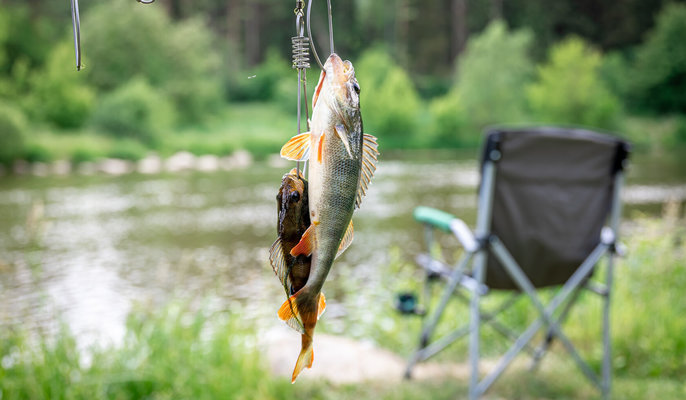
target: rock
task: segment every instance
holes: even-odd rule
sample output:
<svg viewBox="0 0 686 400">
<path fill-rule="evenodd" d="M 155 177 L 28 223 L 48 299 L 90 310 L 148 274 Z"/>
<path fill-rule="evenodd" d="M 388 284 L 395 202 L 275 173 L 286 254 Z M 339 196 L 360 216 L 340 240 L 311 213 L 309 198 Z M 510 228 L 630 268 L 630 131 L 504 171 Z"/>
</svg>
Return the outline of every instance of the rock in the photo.
<svg viewBox="0 0 686 400">
<path fill-rule="evenodd" d="M 142 174 L 156 174 L 161 172 L 163 164 L 162 159 L 158 156 L 154 154 L 150 154 L 142 159 L 138 161 L 137 167 L 137 171 Z"/>
<path fill-rule="evenodd" d="M 31 168 L 31 166 L 27 161 L 23 160 L 16 160 L 13 164 L 13 165 L 12 169 L 14 174 L 19 175 L 25 175 L 29 173 Z"/>
<path fill-rule="evenodd" d="M 235 151 L 231 157 L 234 159 L 235 166 L 238 168 L 243 168 L 247 167 L 251 165 L 253 161 L 252 154 L 247 151 L 242 150 Z"/>
<path fill-rule="evenodd" d="M 58 160 L 53 163 L 50 168 L 52 174 L 59 175 L 68 175 L 71 171 L 72 168 L 71 163 L 67 160 Z"/>
<path fill-rule="evenodd" d="M 286 168 L 294 162 L 288 160 L 281 157 L 280 154 L 273 154 L 268 157 L 268 158 L 267 162 L 270 167 L 279 168 Z"/>
<path fill-rule="evenodd" d="M 84 175 L 92 175 L 96 173 L 97 171 L 96 164 L 92 162 L 83 162 L 78 165 L 78 166 L 77 170 L 79 174 Z"/>
<path fill-rule="evenodd" d="M 32 164 L 31 169 L 31 173 L 35 176 L 43 177 L 48 175 L 49 171 L 48 165 L 45 163 L 40 162 L 36 162 Z"/>
<path fill-rule="evenodd" d="M 195 166 L 196 161 L 196 157 L 190 152 L 183 151 L 175 154 L 165 161 L 165 170 L 169 172 L 176 172 L 193 169 Z"/>
<path fill-rule="evenodd" d="M 220 165 L 220 161 L 218 157 L 213 155 L 204 155 L 197 158 L 196 163 L 196 170 L 204 172 L 212 172 L 218 170 Z"/>
<path fill-rule="evenodd" d="M 104 159 L 100 161 L 98 168 L 99 171 L 110 175 L 120 175 L 134 171 L 133 170 L 133 166 L 131 162 L 119 159 Z"/>
</svg>

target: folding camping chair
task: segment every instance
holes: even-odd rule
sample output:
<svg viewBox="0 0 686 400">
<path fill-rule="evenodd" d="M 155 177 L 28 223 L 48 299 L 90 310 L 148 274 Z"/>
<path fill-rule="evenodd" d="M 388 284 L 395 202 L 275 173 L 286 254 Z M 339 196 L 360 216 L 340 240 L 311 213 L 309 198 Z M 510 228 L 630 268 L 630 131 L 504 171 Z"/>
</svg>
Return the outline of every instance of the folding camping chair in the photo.
<svg viewBox="0 0 686 400">
<path fill-rule="evenodd" d="M 426 207 L 417 207 L 414 212 L 415 219 L 425 225 L 429 250 L 434 246 L 433 233 L 435 229 L 453 233 L 465 252 L 454 268 L 430 253 L 419 255 L 416 260 L 427 272 L 427 280 L 441 276 L 448 282 L 435 310 L 424 323 L 418 350 L 412 355 L 406 370 L 406 377 L 410 378 L 413 366 L 434 355 L 459 338 L 469 335 L 469 356 L 471 371 L 469 398 L 476 399 L 484 393 L 523 349 L 532 349 L 529 344 L 540 329 L 545 327 L 547 334 L 534 353 L 534 366 L 547 351 L 553 338 L 559 340 L 581 370 L 606 398 L 610 397 L 611 380 L 609 315 L 614 257 L 618 254 L 617 235 L 621 212 L 620 192 L 623 184 L 623 168 L 629 152 L 629 144 L 619 139 L 586 130 L 549 127 L 523 129 L 495 129 L 487 133 L 482 162 L 476 228 L 474 234 L 462 220 L 442 211 Z M 578 296 L 581 289 L 587 289 L 603 297 L 602 335 L 603 355 L 601 376 L 597 375 L 581 357 L 560 327 Z M 497 331 L 515 341 L 492 370 L 482 380 L 479 376 L 480 326 L 482 322 L 491 324 Z M 514 297 L 525 293 L 537 311 L 537 319 L 518 336 L 496 320 L 496 316 L 515 302 Z M 470 322 L 433 342 L 431 337 L 448 302 L 455 293 L 470 303 Z M 484 312 L 479 301 L 491 290 L 509 291 L 514 294 L 493 312 Z M 604 284 L 590 280 L 596 265 L 603 256 L 608 257 Z M 538 288 L 562 285 L 546 306 L 537 293 Z M 456 290 L 459 286 L 471 295 L 470 299 Z"/>
</svg>

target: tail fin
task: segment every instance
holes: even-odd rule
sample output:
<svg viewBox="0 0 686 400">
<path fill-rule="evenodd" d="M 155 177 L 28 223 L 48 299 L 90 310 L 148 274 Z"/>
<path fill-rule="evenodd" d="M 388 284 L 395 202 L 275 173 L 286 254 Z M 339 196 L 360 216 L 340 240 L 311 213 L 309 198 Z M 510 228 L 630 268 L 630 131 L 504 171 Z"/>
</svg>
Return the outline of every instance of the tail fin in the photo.
<svg viewBox="0 0 686 400">
<path fill-rule="evenodd" d="M 292 376 L 292 383 L 295 383 L 296 380 L 301 371 L 305 368 L 311 368 L 313 361 L 313 350 L 312 341 L 310 340 L 308 345 L 303 347 L 297 360 Z"/>
</svg>

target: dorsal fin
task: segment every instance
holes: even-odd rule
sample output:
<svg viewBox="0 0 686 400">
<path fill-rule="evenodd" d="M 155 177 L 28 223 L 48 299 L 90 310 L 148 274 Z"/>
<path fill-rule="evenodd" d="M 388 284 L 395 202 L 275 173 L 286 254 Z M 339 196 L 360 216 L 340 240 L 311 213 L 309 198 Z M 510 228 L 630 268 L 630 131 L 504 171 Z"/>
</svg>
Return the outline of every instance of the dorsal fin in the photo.
<svg viewBox="0 0 686 400">
<path fill-rule="evenodd" d="M 354 231 L 353 228 L 353 222 L 351 221 L 347 228 L 340 245 L 336 257 L 337 258 L 349 247 L 353 240 Z"/>
<path fill-rule="evenodd" d="M 362 200 L 367 190 L 375 171 L 379 153 L 378 149 L 378 145 L 374 136 L 367 134 L 363 134 L 362 163 L 356 200 L 355 207 L 359 208 Z"/>
</svg>

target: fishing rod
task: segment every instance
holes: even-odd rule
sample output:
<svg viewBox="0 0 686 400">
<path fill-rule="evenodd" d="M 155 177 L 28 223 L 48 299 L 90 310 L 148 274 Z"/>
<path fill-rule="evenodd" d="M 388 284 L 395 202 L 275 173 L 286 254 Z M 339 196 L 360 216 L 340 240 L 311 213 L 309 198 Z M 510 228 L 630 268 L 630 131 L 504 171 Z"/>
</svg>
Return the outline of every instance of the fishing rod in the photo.
<svg viewBox="0 0 686 400">
<path fill-rule="evenodd" d="M 79 7 L 78 0 L 71 0 L 71 10 L 74 42 L 75 54 L 76 67 L 77 71 L 81 70 L 83 66 L 82 61 L 81 40 L 80 29 L 80 22 Z M 152 4 L 156 0 L 135 0 L 142 4 Z"/>
</svg>

